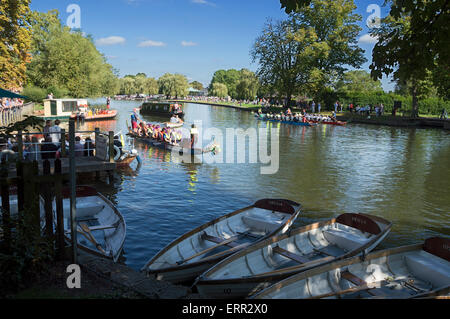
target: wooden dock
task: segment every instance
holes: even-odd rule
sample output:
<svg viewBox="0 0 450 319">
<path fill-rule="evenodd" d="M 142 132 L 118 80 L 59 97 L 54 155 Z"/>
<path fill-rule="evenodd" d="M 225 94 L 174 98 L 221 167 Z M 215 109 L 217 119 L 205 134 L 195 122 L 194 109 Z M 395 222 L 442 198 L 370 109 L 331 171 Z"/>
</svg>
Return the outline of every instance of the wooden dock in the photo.
<svg viewBox="0 0 450 319">
<path fill-rule="evenodd" d="M 116 168 L 116 163 L 112 163 L 108 161 L 103 161 L 95 157 L 77 157 L 75 161 L 76 169 L 76 174 L 83 173 L 92 173 L 103 172 L 112 173 Z M 61 158 L 62 174 L 69 174 L 69 158 Z M 17 177 L 16 165 L 12 163 L 9 167 L 8 172 L 9 173 L 8 177 L 13 178 Z M 38 161 L 39 173 L 42 174 L 43 172 L 43 160 Z M 54 166 L 54 160 L 49 160 L 51 164 L 52 172 L 53 174 Z"/>
</svg>

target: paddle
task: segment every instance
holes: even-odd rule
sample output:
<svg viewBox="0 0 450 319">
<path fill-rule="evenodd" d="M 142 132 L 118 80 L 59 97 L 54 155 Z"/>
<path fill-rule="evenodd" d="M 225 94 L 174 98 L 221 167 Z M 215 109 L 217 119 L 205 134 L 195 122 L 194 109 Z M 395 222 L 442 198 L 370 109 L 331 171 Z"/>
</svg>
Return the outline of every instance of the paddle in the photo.
<svg viewBox="0 0 450 319">
<path fill-rule="evenodd" d="M 99 243 L 96 241 L 91 232 L 88 226 L 84 223 L 80 223 L 80 225 L 83 231 L 90 237 L 90 241 L 95 245 L 97 249 L 101 251 L 102 253 L 106 255 L 106 253 Z"/>
<path fill-rule="evenodd" d="M 335 296 L 339 296 L 344 294 L 351 293 L 368 290 L 381 287 L 379 283 L 375 283 L 371 284 L 366 284 L 359 286 L 354 287 L 336 292 L 333 292 L 319 295 L 308 298 L 309 299 L 319 299 L 327 297 Z"/>
</svg>

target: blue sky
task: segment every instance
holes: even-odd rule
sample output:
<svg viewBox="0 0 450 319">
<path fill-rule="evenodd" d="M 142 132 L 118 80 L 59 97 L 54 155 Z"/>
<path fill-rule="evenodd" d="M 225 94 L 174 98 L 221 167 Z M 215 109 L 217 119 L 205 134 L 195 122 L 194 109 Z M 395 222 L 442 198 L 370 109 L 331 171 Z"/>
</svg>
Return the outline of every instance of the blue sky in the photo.
<svg viewBox="0 0 450 319">
<path fill-rule="evenodd" d="M 267 18 L 282 19 L 287 16 L 281 8 L 279 0 L 94 0 L 32 0 L 31 9 L 39 11 L 59 10 L 61 19 L 65 24 L 73 11 L 67 12 L 68 7 L 73 3 L 80 7 L 80 21 L 82 31 L 93 36 L 100 52 L 104 53 L 109 63 L 119 70 L 120 76 L 142 72 L 149 76 L 157 78 L 167 72 L 185 74 L 190 81 L 197 80 L 208 86 L 214 71 L 221 69 L 237 69 L 246 68 L 256 71 L 257 65 L 252 62 L 249 52 L 254 41 L 261 31 Z M 367 70 L 370 64 L 373 41 L 366 36 L 368 29 L 365 21 L 374 12 L 369 5 L 379 5 L 381 17 L 386 16 L 388 9 L 382 6 L 385 0 L 354 0 L 357 7 L 356 12 L 362 16 L 360 24 L 363 29 L 360 35 L 362 38 L 359 45 L 365 50 L 368 61 L 362 68 Z M 383 80 L 383 87 L 387 90 L 394 89 L 389 80 Z"/>
</svg>

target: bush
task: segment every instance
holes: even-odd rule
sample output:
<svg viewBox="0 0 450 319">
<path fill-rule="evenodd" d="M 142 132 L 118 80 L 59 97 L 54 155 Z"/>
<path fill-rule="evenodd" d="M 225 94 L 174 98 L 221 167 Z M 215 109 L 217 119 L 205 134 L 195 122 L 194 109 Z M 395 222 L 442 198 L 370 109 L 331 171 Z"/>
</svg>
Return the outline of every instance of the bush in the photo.
<svg viewBox="0 0 450 319">
<path fill-rule="evenodd" d="M 67 89 L 61 88 L 54 86 L 50 86 L 52 87 L 47 88 L 46 93 L 47 91 L 47 94 L 53 93 L 54 98 L 63 98 L 68 97 L 69 93 L 69 92 Z"/>
<path fill-rule="evenodd" d="M 44 89 L 38 87 L 32 86 L 28 86 L 26 87 L 25 87 L 22 94 L 27 97 L 29 101 L 37 102 L 42 103 L 42 102 L 47 96 L 47 91 Z"/>
</svg>

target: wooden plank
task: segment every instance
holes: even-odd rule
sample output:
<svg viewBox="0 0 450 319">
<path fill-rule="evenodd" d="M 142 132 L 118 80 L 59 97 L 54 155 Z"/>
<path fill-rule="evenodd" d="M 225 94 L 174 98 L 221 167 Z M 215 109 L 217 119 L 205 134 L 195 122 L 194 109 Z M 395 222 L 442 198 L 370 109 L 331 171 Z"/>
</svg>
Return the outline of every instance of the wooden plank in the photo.
<svg viewBox="0 0 450 319">
<path fill-rule="evenodd" d="M 241 236 L 235 236 L 228 239 L 224 239 L 217 237 L 212 236 L 205 233 L 202 235 L 202 239 L 207 240 L 213 242 L 217 244 L 221 244 L 225 242 L 226 242 L 224 245 L 228 246 L 232 248 L 238 246 L 239 244 L 234 241 L 238 240 Z"/>
<path fill-rule="evenodd" d="M 357 286 L 362 286 L 360 287 L 368 286 L 368 283 L 364 280 L 358 277 L 347 270 L 348 271 L 341 272 L 341 278 L 342 278 L 351 282 Z M 378 290 L 373 290 L 369 288 L 367 288 L 367 292 L 372 295 L 375 296 L 384 296 L 386 295 L 382 292 Z"/>
<path fill-rule="evenodd" d="M 272 251 L 290 259 L 302 264 L 306 263 L 311 261 L 311 260 L 303 256 L 293 253 L 278 246 L 277 246 L 273 248 Z"/>
</svg>

